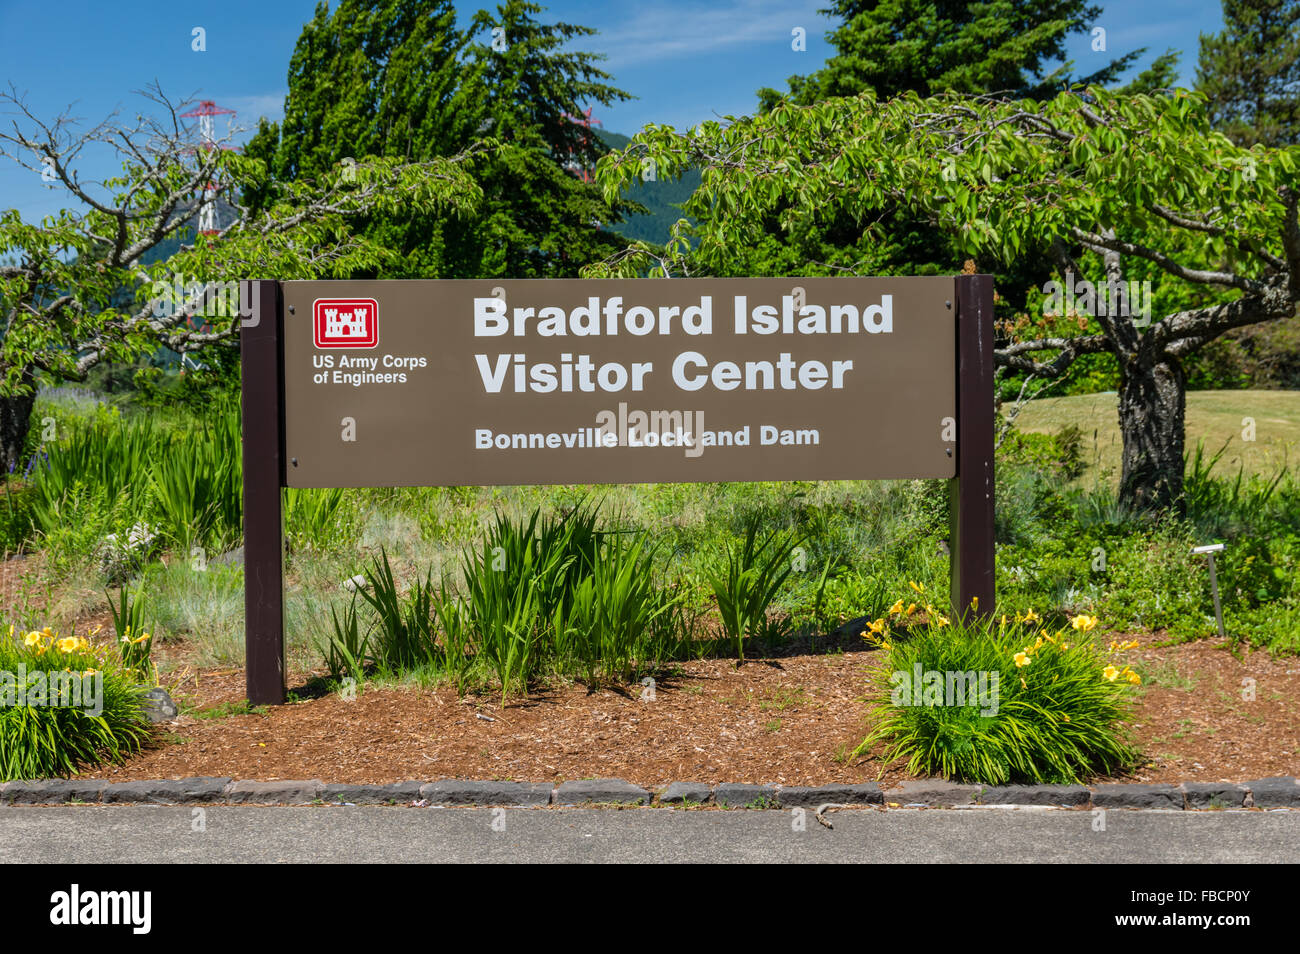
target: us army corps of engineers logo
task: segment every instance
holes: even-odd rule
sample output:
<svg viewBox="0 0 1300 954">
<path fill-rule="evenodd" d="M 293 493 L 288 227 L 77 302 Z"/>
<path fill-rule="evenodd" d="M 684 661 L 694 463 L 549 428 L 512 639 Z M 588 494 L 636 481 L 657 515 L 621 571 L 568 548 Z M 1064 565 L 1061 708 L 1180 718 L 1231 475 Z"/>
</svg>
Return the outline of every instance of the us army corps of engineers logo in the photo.
<svg viewBox="0 0 1300 954">
<path fill-rule="evenodd" d="M 316 348 L 353 348 L 370 349 L 377 346 L 377 300 L 368 298 L 348 298 L 344 299 L 317 299 L 314 303 L 313 341 Z"/>
</svg>

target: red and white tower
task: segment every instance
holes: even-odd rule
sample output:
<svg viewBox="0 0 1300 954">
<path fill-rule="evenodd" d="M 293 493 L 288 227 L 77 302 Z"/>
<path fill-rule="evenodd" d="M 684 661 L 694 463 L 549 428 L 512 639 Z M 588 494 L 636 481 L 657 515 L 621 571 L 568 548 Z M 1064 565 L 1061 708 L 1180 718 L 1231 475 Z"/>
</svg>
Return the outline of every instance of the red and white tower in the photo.
<svg viewBox="0 0 1300 954">
<path fill-rule="evenodd" d="M 587 108 L 579 117 L 564 112 L 563 117 L 576 125 L 583 127 L 582 140 L 583 154 L 580 158 L 570 155 L 569 160 L 564 167 L 584 182 L 592 182 L 590 171 L 585 164 L 585 156 L 589 153 L 590 131 L 593 125 L 602 126 L 601 121 L 592 117 L 592 108 Z"/>
<path fill-rule="evenodd" d="M 235 116 L 235 111 L 219 107 L 214 101 L 202 100 L 197 108 L 181 115 L 181 118 L 198 118 L 201 143 L 200 148 L 204 150 L 230 147 L 218 147 L 216 140 L 214 116 L 223 115 Z M 198 211 L 198 232 L 204 235 L 214 235 L 220 232 L 217 221 L 216 188 L 214 183 L 208 181 Z"/>
</svg>

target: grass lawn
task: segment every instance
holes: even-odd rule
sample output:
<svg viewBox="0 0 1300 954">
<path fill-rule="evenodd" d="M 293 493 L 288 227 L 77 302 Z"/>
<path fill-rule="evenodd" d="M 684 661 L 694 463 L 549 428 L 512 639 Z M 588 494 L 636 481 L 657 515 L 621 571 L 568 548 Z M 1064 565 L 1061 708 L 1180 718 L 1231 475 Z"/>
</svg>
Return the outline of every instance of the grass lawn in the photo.
<svg viewBox="0 0 1300 954">
<path fill-rule="evenodd" d="M 1187 393 L 1186 446 L 1190 453 L 1202 439 L 1208 456 L 1230 442 L 1214 471 L 1219 476 L 1235 475 L 1240 465 L 1249 474 L 1271 475 L 1300 456 L 1300 391 L 1262 390 L 1236 390 L 1232 391 L 1193 391 Z M 1028 404 L 1017 419 L 1017 427 L 1026 432 L 1054 433 L 1073 423 L 1084 433 L 1084 453 L 1090 469 L 1083 479 L 1090 484 L 1098 475 L 1117 483 L 1119 473 L 1121 445 L 1115 391 L 1095 394 L 1039 399 Z M 1243 441 L 1244 418 L 1254 418 L 1255 441 Z"/>
</svg>

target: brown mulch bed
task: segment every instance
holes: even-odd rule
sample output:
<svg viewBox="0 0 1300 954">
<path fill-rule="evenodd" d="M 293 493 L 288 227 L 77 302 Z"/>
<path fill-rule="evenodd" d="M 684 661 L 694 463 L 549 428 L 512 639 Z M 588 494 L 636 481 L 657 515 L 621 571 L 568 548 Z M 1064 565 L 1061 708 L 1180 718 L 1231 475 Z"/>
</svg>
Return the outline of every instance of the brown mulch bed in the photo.
<svg viewBox="0 0 1300 954">
<path fill-rule="evenodd" d="M 92 773 L 115 781 L 216 775 L 253 779 L 320 779 L 328 782 L 383 783 L 413 779 L 466 778 L 547 781 L 615 776 L 651 788 L 676 780 L 807 785 L 878 780 L 887 785 L 909 777 L 900 767 L 846 758 L 863 736 L 867 707 L 862 694 L 876 654 L 855 651 L 831 655 L 801 655 L 749 662 L 738 668 L 731 659 L 683 663 L 677 674 L 658 678 L 654 701 L 639 701 L 640 688 L 590 693 L 581 685 L 553 688 L 502 708 L 499 696 L 458 699 L 452 689 L 367 689 L 348 702 L 333 694 L 255 713 L 203 719 L 188 714 L 160 728 L 158 744 L 124 764 Z M 1156 648 L 1157 636 L 1143 635 L 1128 660 L 1154 677 L 1141 689 L 1131 724 L 1145 761 L 1125 782 L 1242 781 L 1268 776 L 1300 774 L 1300 660 L 1254 652 L 1241 661 L 1212 641 Z M 189 671 L 174 691 L 182 705 L 202 710 L 243 700 L 243 671 Z M 1245 679 L 1255 679 L 1255 701 L 1241 698 Z"/>
</svg>

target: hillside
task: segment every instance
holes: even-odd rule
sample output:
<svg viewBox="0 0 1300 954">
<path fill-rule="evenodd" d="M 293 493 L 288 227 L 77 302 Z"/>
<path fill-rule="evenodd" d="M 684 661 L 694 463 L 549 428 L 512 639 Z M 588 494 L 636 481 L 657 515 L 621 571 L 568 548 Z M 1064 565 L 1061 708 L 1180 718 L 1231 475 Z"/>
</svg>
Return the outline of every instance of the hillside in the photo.
<svg viewBox="0 0 1300 954">
<path fill-rule="evenodd" d="M 678 207 L 686 202 L 700 183 L 700 173 L 692 169 L 679 180 L 673 181 L 660 180 L 641 183 L 628 190 L 626 197 L 650 209 L 649 214 L 633 216 L 624 222 L 611 226 L 612 230 L 627 238 L 661 244 L 667 241 L 671 225 L 684 215 Z M 612 150 L 623 149 L 630 141 L 629 137 L 615 132 L 596 130 L 602 141 Z"/>
</svg>

